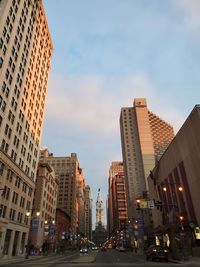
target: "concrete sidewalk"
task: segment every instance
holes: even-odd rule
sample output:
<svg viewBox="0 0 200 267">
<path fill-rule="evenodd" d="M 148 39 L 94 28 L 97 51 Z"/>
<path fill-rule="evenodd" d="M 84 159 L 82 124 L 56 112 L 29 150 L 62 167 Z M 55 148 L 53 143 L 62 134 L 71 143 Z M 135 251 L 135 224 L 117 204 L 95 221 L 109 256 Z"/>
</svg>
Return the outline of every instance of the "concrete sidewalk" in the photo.
<svg viewBox="0 0 200 267">
<path fill-rule="evenodd" d="M 71 251 L 67 251 L 67 252 L 62 254 L 54 253 L 47 255 L 33 256 L 29 256 L 28 260 L 27 258 L 26 260 L 25 255 L 16 256 L 11 258 L 0 258 L 0 267 L 6 265 L 6 264 L 15 263 L 23 262 L 23 263 L 31 261 L 36 261 L 42 259 L 49 259 L 49 260 L 63 257 L 72 255 L 73 257 L 74 253 L 74 252 L 72 253 Z"/>
<path fill-rule="evenodd" d="M 200 257 L 194 257 L 190 256 L 189 259 L 185 260 L 175 260 L 171 258 L 169 258 L 169 262 L 180 264 L 182 265 L 197 266 L 199 267 L 200 265 Z"/>
<path fill-rule="evenodd" d="M 44 256 L 29 256 L 28 260 L 27 258 L 26 260 L 24 255 L 22 256 L 17 256 L 10 258 L 0 258 L 0 266 L 4 266 L 2 265 L 7 264 L 18 262 L 16 263 L 21 262 L 33 260 L 40 260 L 38 259 L 46 257 Z"/>
</svg>

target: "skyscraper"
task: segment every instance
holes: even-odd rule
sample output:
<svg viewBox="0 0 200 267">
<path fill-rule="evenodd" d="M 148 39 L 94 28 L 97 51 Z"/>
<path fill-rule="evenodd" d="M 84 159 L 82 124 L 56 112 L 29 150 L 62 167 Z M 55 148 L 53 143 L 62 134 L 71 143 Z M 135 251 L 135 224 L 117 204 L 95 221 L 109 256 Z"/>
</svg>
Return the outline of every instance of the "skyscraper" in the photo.
<svg viewBox="0 0 200 267">
<path fill-rule="evenodd" d="M 172 126 L 148 110 L 147 106 L 146 99 L 142 98 L 135 98 L 133 107 L 126 107 L 121 109 L 120 120 L 121 140 L 123 161 L 125 174 L 128 210 L 129 218 L 133 218 L 137 217 L 135 202 L 137 197 L 141 198 L 148 191 L 147 178 L 150 171 L 155 166 L 155 162 L 159 159 L 166 149 L 173 138 L 174 134 Z"/>
<path fill-rule="evenodd" d="M 41 0 L 1 0 L 0 5 L 0 107 L 0 188 L 4 189 L 3 193 L 0 197 L 0 247 L 4 249 L 0 250 L 0 255 L 10 256 L 24 253 L 24 249 L 27 242 L 30 219 L 26 216 L 26 212 L 32 208 L 33 197 L 39 152 L 39 148 L 42 132 L 44 117 L 44 113 L 47 91 L 47 85 L 51 61 L 53 47 L 50 35 L 43 5 Z"/>
<path fill-rule="evenodd" d="M 85 186 L 85 221 L 86 231 L 85 229 L 86 237 L 90 240 L 92 240 L 92 202 L 91 193 L 91 189 L 89 185 Z"/>
</svg>

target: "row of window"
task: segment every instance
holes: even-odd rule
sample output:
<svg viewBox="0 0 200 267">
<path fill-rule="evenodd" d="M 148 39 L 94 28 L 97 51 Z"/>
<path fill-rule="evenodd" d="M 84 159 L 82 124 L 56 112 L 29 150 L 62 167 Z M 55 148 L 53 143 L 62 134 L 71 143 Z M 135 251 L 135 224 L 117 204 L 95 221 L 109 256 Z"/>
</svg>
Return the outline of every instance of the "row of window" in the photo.
<svg viewBox="0 0 200 267">
<path fill-rule="evenodd" d="M 27 193 L 29 197 L 31 197 L 33 192 L 33 189 L 30 187 L 24 182 L 22 180 L 19 176 L 15 176 L 12 170 L 8 169 L 7 170 L 6 178 L 11 184 L 13 181 L 14 176 L 15 178 L 15 186 L 19 188 L 21 188 L 22 192 Z M 4 168 L 5 170 L 5 166 L 1 161 L 0 164 L 0 176 L 3 176 L 4 170 L 5 172 Z"/>
<path fill-rule="evenodd" d="M 28 217 L 26 215 L 22 216 L 24 215 L 20 212 L 18 212 L 18 216 L 16 218 L 17 213 L 16 210 L 11 208 L 9 212 L 9 214 L 8 218 L 13 221 L 15 221 L 15 220 L 20 223 L 23 223 L 27 225 L 28 223 Z M 2 205 L 1 203 L 0 208 L 0 217 L 7 218 L 7 207 L 6 205 Z M 24 221 L 23 219 L 24 216 Z"/>
<path fill-rule="evenodd" d="M 3 191 L 2 196 L 4 199 L 8 200 L 10 199 L 10 195 L 11 189 L 9 187 L 5 186 Z M 12 203 L 17 205 L 18 204 L 19 194 L 14 191 L 12 197 Z M 20 199 L 19 207 L 24 208 L 25 206 L 25 199 L 22 195 Z M 28 199 L 26 202 L 26 210 L 30 210 L 30 203 L 31 203 Z"/>
</svg>

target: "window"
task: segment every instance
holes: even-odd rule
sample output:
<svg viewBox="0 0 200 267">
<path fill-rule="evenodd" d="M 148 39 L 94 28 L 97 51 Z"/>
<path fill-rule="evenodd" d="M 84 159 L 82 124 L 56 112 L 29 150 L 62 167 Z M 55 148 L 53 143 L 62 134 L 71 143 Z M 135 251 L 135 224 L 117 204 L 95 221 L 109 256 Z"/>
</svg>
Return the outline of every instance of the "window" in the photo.
<svg viewBox="0 0 200 267">
<path fill-rule="evenodd" d="M 4 38 L 5 37 L 7 32 L 6 26 L 5 28 L 4 26 L 3 33 Z"/>
<path fill-rule="evenodd" d="M 8 33 L 6 37 L 6 42 L 9 43 L 10 37 Z"/>
<path fill-rule="evenodd" d="M 10 192 L 10 188 L 6 186 L 5 185 L 4 190 L 2 194 L 2 198 L 3 197 L 8 200 L 9 198 Z"/>
<path fill-rule="evenodd" d="M 4 170 L 5 165 L 0 161 L 0 175 L 2 175 Z"/>
<path fill-rule="evenodd" d="M 12 19 L 13 23 L 15 20 L 15 15 L 13 14 Z"/>
<path fill-rule="evenodd" d="M 13 174 L 13 172 L 9 169 L 8 168 L 7 175 L 6 179 L 10 181 L 11 182 L 12 182 Z"/>
<path fill-rule="evenodd" d="M 3 51 L 3 55 L 5 55 L 7 50 L 6 46 L 4 44 Z"/>
<path fill-rule="evenodd" d="M 7 207 L 3 205 L 1 205 L 0 208 L 0 217 L 1 217 L 5 218 L 6 214 L 6 211 Z"/>
<path fill-rule="evenodd" d="M 21 178 L 17 176 L 16 177 L 15 186 L 19 188 L 20 188 L 21 180 Z"/>
<path fill-rule="evenodd" d="M 23 198 L 22 196 L 20 202 L 20 207 L 24 208 L 25 200 L 24 196 Z"/>
<path fill-rule="evenodd" d="M 8 79 L 9 75 L 9 70 L 7 69 L 5 74 L 5 78 Z"/>
<path fill-rule="evenodd" d="M 0 38 L 0 50 L 3 46 L 3 40 L 4 39 Z"/>
<path fill-rule="evenodd" d="M 10 210 L 9 219 L 10 219 L 14 221 L 15 219 L 15 215 L 16 211 L 15 210 L 11 208 Z"/>
<path fill-rule="evenodd" d="M 27 184 L 24 182 L 23 184 L 22 191 L 26 193 L 27 189 Z"/>
<path fill-rule="evenodd" d="M 0 57 L 0 69 L 2 67 L 3 63 L 3 59 L 4 58 Z"/>
<path fill-rule="evenodd" d="M 6 106 L 6 102 L 4 100 L 1 107 L 1 108 L 4 113 Z"/>
</svg>

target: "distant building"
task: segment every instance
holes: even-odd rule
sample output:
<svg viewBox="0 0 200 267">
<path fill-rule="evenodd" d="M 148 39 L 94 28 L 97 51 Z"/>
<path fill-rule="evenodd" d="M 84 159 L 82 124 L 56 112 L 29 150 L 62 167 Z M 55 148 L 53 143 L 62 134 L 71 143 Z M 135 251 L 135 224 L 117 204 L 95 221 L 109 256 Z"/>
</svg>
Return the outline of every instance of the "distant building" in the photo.
<svg viewBox="0 0 200 267">
<path fill-rule="evenodd" d="M 78 234 L 81 236 L 85 236 L 86 234 L 86 218 L 85 201 L 85 196 L 84 192 L 85 190 L 85 181 L 83 173 L 83 171 L 80 167 L 79 169 L 79 173 L 77 179 L 77 192 L 78 210 Z"/>
<path fill-rule="evenodd" d="M 91 193 L 91 189 L 89 185 L 88 185 L 86 186 L 85 187 L 84 193 L 85 197 L 85 236 L 90 240 L 92 240 L 92 202 Z"/>
<path fill-rule="evenodd" d="M 96 224 L 95 229 L 92 233 L 92 239 L 94 243 L 98 245 L 102 245 L 106 240 L 108 236 L 108 233 L 106 229 L 105 230 L 104 221 L 104 214 L 103 201 L 101 196 L 101 192 L 99 188 L 98 191 L 98 192 L 96 204 Z"/>
<path fill-rule="evenodd" d="M 112 193 L 113 199 L 113 232 L 115 232 L 115 233 L 119 230 L 121 230 L 125 228 L 127 224 L 128 220 L 127 204 L 126 195 L 125 180 L 124 173 L 118 173 L 118 174 L 112 181 L 112 189 L 113 195 Z"/>
<path fill-rule="evenodd" d="M 70 230 L 73 235 L 76 235 L 78 226 L 78 211 L 77 188 L 77 181 L 79 173 L 79 164 L 78 159 L 76 153 L 71 153 L 71 156 L 67 157 L 56 157 L 51 153 L 49 153 L 47 148 L 43 148 L 41 151 L 41 162 L 46 162 L 50 164 L 54 168 L 59 180 L 59 190 L 57 202 L 57 207 L 64 211 L 70 216 L 71 220 L 71 230 Z"/>
<path fill-rule="evenodd" d="M 108 218 L 108 231 L 110 235 L 111 235 L 124 226 L 128 220 L 127 205 L 125 182 L 123 163 L 121 162 L 112 162 L 112 163 L 109 170 L 109 179 L 108 200 Z"/>
<path fill-rule="evenodd" d="M 128 212 L 129 218 L 136 218 L 140 216 L 136 211 L 136 198 L 142 198 L 144 194 L 148 191 L 147 177 L 149 176 L 149 172 L 154 168 L 155 164 L 160 158 L 174 137 L 173 127 L 147 109 L 146 99 L 142 98 L 135 98 L 133 107 L 125 107 L 121 109 L 120 119 L 121 139 L 122 151 L 124 168 L 126 185 L 127 196 Z"/>
<path fill-rule="evenodd" d="M 106 229 L 101 225 L 100 225 L 96 227 L 94 231 L 92 231 L 92 240 L 95 244 L 99 246 L 104 244 L 107 240 L 108 236 L 108 233 Z"/>
<path fill-rule="evenodd" d="M 47 87 L 52 55 L 53 46 L 42 1 L 14 0 L 1 0 L 0 3 L 0 103 L 0 188 L 5 189 L 4 193 L 0 195 L 0 257 L 9 257 L 25 253 L 25 247 L 27 244 L 31 218 L 27 216 L 27 212 L 32 210 L 33 196 L 39 156 L 39 148 L 41 139 L 44 117 L 45 106 L 47 95 Z"/>
</svg>

